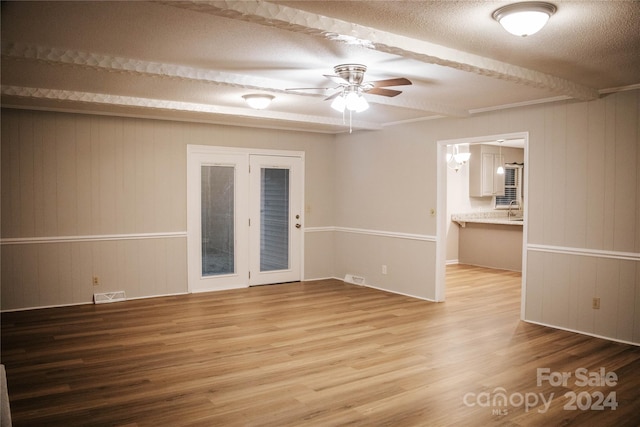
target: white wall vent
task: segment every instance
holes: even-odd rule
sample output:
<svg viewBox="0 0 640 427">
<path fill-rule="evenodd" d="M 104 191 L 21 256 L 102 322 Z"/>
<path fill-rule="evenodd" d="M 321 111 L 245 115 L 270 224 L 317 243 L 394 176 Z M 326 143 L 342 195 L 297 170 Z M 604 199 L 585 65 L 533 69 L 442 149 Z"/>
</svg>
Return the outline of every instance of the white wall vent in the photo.
<svg viewBox="0 0 640 427">
<path fill-rule="evenodd" d="M 358 285 L 365 285 L 365 278 L 361 276 L 358 276 L 350 274 L 346 274 L 344 280 L 344 282 Z"/>
<path fill-rule="evenodd" d="M 94 304 L 108 303 L 122 301 L 126 301 L 125 291 L 115 291 L 117 292 L 97 293 L 94 294 Z"/>
</svg>

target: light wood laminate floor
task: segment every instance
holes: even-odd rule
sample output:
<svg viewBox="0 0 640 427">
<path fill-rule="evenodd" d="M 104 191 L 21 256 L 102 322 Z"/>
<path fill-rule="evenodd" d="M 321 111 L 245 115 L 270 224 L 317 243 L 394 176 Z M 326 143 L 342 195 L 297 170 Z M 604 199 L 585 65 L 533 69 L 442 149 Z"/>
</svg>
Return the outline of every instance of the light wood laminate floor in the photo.
<svg viewBox="0 0 640 427">
<path fill-rule="evenodd" d="M 531 324 L 520 321 L 520 274 L 461 265 L 447 267 L 447 302 L 433 303 L 331 280 L 266 286 L 221 292 L 8 313 L 2 314 L 2 361 L 6 366 L 14 426 L 304 426 L 362 425 L 369 426 L 638 426 L 640 422 L 640 348 Z M 614 386 L 581 385 L 575 374 L 582 367 L 589 374 L 614 372 L 618 379 Z M 563 372 L 573 374 L 565 384 L 537 383 L 537 369 L 548 368 L 552 379 Z M 611 399 L 603 402 L 604 410 L 590 410 L 601 392 L 605 398 L 615 391 L 617 408 L 610 410 Z M 576 411 L 565 408 L 571 400 L 564 393 L 576 393 Z"/>
</svg>

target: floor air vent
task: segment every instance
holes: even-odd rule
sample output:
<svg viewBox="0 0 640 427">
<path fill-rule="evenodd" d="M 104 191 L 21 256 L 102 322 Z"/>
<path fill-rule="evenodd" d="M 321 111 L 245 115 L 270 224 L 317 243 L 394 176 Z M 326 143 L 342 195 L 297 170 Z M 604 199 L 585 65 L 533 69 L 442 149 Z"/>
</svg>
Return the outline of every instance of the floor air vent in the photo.
<svg viewBox="0 0 640 427">
<path fill-rule="evenodd" d="M 115 291 L 117 292 L 97 293 L 94 294 L 94 304 L 108 303 L 122 301 L 126 301 L 125 291 Z"/>
<path fill-rule="evenodd" d="M 365 283 L 365 278 L 363 277 L 350 274 L 346 274 L 344 279 L 344 283 L 345 282 L 358 285 L 364 285 Z"/>
</svg>

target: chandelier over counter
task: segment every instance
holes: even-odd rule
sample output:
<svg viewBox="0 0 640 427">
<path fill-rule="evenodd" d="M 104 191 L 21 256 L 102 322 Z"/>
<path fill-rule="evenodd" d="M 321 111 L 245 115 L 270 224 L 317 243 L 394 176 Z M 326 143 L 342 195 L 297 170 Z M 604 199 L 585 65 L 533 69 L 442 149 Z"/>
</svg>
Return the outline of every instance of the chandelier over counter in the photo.
<svg viewBox="0 0 640 427">
<path fill-rule="evenodd" d="M 459 145 L 453 145 L 451 153 L 447 152 L 446 156 L 447 166 L 454 171 L 458 172 L 460 168 L 466 164 L 469 160 L 471 156 L 471 152 L 459 152 Z"/>
</svg>

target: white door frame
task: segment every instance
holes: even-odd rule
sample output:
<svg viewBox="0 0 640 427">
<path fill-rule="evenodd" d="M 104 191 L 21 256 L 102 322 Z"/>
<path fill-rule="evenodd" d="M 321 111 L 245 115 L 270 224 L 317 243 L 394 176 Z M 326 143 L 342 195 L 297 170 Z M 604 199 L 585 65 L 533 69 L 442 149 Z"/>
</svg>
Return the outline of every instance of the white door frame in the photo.
<svg viewBox="0 0 640 427">
<path fill-rule="evenodd" d="M 301 165 L 299 173 L 301 198 L 300 203 L 304 208 L 304 170 L 305 160 L 303 151 L 274 150 L 213 146 L 194 145 L 188 144 L 187 149 L 186 169 L 187 179 L 187 254 L 188 288 L 189 293 L 248 287 L 250 283 L 248 275 L 241 280 L 227 286 L 210 289 L 203 289 L 198 283 L 201 277 L 200 211 L 200 194 L 189 190 L 195 186 L 194 179 L 200 180 L 200 175 L 190 170 L 195 159 L 205 156 L 245 156 L 248 172 L 249 156 L 254 155 L 292 157 L 297 157 L 301 159 Z M 304 279 L 304 216 L 301 220 L 302 227 L 300 231 L 300 280 Z M 249 179 L 246 179 L 247 190 L 244 194 L 248 194 Z M 248 242 L 248 229 L 246 234 Z"/>
<path fill-rule="evenodd" d="M 527 256 L 529 192 L 528 188 L 530 167 L 529 160 L 529 132 L 523 132 L 511 133 L 474 137 L 443 140 L 437 141 L 437 211 L 436 253 L 435 284 L 435 301 L 445 301 L 446 277 L 446 256 L 447 202 L 447 175 L 446 154 L 448 145 L 459 144 L 474 144 L 501 139 L 524 139 L 524 211 L 522 261 L 521 317 L 524 320 L 526 297 L 526 278 Z"/>
</svg>

